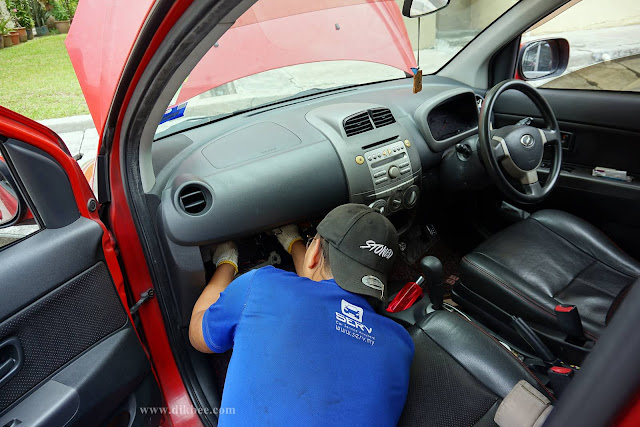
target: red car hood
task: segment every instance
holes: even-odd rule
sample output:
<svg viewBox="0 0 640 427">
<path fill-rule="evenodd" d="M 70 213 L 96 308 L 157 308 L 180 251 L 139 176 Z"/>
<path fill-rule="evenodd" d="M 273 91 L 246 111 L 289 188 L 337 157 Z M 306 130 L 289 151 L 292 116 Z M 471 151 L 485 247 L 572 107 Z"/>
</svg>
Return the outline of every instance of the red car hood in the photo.
<svg viewBox="0 0 640 427">
<path fill-rule="evenodd" d="M 388 65 L 410 73 L 416 63 L 399 8 L 394 0 L 318 0 L 310 2 L 295 0 L 260 0 L 235 23 L 197 65 L 181 88 L 178 103 L 225 83 L 257 73 L 290 65 L 322 61 L 345 60 L 367 61 Z M 107 116 L 124 67 L 134 43 L 154 0 L 82 0 L 79 5 L 66 41 L 68 51 L 99 135 L 102 135 Z"/>
</svg>

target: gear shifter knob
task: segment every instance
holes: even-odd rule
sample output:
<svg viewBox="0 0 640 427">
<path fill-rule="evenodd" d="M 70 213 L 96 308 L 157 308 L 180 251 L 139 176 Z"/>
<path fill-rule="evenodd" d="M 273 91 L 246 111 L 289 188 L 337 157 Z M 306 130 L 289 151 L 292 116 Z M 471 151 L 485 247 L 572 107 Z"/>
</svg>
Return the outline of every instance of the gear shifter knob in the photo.
<svg viewBox="0 0 640 427">
<path fill-rule="evenodd" d="M 421 260 L 420 264 L 427 286 L 430 299 L 434 310 L 438 310 L 442 309 L 443 298 L 444 294 L 443 279 L 443 269 L 441 261 L 437 258 L 433 256 L 426 256 Z"/>
</svg>

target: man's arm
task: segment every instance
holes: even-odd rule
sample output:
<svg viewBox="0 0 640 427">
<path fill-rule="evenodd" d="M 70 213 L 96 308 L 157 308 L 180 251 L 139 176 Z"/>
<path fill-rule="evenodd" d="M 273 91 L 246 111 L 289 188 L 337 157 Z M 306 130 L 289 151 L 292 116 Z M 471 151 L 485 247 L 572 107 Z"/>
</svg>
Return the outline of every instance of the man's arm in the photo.
<svg viewBox="0 0 640 427">
<path fill-rule="evenodd" d="M 279 242 L 287 252 L 291 254 L 297 274 L 300 275 L 303 270 L 304 259 L 306 251 L 306 247 L 300 234 L 297 225 L 293 224 L 290 224 L 274 230 L 274 232 Z"/>
<path fill-rule="evenodd" d="M 218 266 L 213 276 L 196 303 L 192 312 L 189 330 L 189 336 L 191 344 L 196 350 L 207 353 L 213 353 L 206 344 L 203 335 L 202 321 L 204 314 L 209 308 L 213 304 L 219 299 L 220 295 L 232 281 L 236 273 L 235 267 L 227 262 Z"/>
<path fill-rule="evenodd" d="M 202 325 L 204 314 L 220 297 L 220 295 L 227 287 L 232 282 L 237 271 L 237 260 L 238 256 L 236 246 L 231 242 L 227 242 L 222 244 L 218 245 L 212 257 L 213 261 L 216 265 L 216 269 L 211 279 L 196 302 L 192 312 L 189 329 L 189 336 L 192 346 L 199 351 L 212 354 L 212 350 L 205 344 Z"/>
</svg>

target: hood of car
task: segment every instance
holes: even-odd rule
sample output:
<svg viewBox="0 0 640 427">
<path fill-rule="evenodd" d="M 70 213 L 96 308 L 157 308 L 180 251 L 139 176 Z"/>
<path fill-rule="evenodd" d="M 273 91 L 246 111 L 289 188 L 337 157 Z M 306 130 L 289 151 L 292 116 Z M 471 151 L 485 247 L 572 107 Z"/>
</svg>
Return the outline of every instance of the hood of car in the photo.
<svg viewBox="0 0 640 427">
<path fill-rule="evenodd" d="M 399 8 L 394 0 L 320 0 L 313 2 L 301 2 L 297 0 L 259 0 L 232 26 L 198 64 L 183 84 L 178 98 L 180 102 L 231 81 L 265 71 L 292 65 L 323 61 L 350 60 L 380 63 L 411 73 L 411 68 L 415 66 L 415 59 Z M 130 52 L 155 0 L 83 0 L 79 5 L 66 41 L 66 46 L 98 133 L 102 134 L 117 87 Z M 378 30 L 362 32 L 360 28 L 376 26 Z"/>
<path fill-rule="evenodd" d="M 70 58 L 98 133 L 101 136 L 122 73 L 135 41 L 155 0 L 82 0 L 78 5 L 69 33 L 65 42 Z"/>
</svg>

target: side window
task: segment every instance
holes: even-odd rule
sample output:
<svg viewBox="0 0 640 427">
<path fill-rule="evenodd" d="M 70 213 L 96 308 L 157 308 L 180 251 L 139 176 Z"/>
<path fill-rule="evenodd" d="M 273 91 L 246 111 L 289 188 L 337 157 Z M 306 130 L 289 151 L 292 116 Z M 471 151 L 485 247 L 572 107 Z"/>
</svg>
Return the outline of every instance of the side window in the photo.
<svg viewBox="0 0 640 427">
<path fill-rule="evenodd" d="M 545 88 L 620 91 L 631 91 L 640 92 L 640 0 L 586 0 L 578 1 L 574 0 L 537 24 L 522 35 L 522 44 L 533 41 L 562 38 L 569 42 L 570 55 L 566 71 L 562 75 L 530 81 L 534 86 Z M 522 54 L 522 70 L 527 79 L 545 75 L 553 61 L 548 55 L 550 51 L 544 42 L 531 45 Z"/>
<path fill-rule="evenodd" d="M 28 206 L 26 204 L 11 173 L 5 157 L 0 154 L 0 250 L 5 247 L 36 232 L 41 229 Z"/>
</svg>

